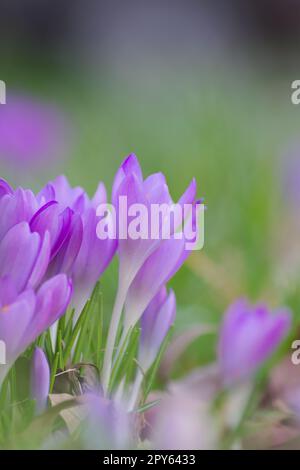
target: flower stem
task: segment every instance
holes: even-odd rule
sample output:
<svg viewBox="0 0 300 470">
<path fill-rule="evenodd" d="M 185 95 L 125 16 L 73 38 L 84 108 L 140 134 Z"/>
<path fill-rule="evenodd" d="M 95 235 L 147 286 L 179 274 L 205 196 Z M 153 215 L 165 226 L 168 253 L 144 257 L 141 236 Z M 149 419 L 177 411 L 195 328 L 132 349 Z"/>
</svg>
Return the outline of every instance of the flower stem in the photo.
<svg viewBox="0 0 300 470">
<path fill-rule="evenodd" d="M 126 296 L 126 290 L 119 284 L 118 290 L 116 296 L 109 328 L 105 351 L 103 368 L 102 375 L 103 387 L 106 394 L 107 394 L 108 390 L 112 366 L 113 353 L 115 345 L 118 328 L 121 317 L 124 304 Z"/>
<path fill-rule="evenodd" d="M 144 376 L 141 370 L 139 369 L 138 368 L 134 383 L 133 384 L 130 398 L 128 406 L 128 411 L 133 411 L 136 406 L 140 390 L 144 377 Z"/>
</svg>

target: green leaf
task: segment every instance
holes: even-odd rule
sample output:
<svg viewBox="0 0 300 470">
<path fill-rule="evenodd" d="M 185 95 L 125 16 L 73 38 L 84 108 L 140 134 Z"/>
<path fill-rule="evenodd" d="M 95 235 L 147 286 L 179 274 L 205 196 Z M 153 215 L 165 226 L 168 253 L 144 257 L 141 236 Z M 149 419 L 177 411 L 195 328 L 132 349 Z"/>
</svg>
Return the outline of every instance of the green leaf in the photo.
<svg viewBox="0 0 300 470">
<path fill-rule="evenodd" d="M 109 390 L 112 391 L 115 387 L 121 380 L 127 376 L 128 372 L 132 370 L 132 366 L 135 362 L 134 358 L 136 353 L 140 332 L 140 327 L 133 327 L 135 328 L 130 328 L 120 348 L 113 367 L 110 380 Z"/>
<path fill-rule="evenodd" d="M 59 352 L 57 352 L 55 356 L 51 370 L 50 381 L 50 393 L 52 393 L 53 388 L 55 380 L 55 374 L 56 376 L 59 360 Z"/>
<path fill-rule="evenodd" d="M 64 354 L 64 360 L 63 360 L 65 367 L 71 354 L 72 350 L 73 347 L 84 322 L 86 317 L 86 315 L 88 308 L 89 301 L 87 301 L 77 321 L 73 330 L 69 341 L 66 347 Z"/>
<path fill-rule="evenodd" d="M 88 360 L 88 356 L 92 342 L 92 338 L 94 331 L 94 318 L 98 309 L 101 308 L 101 303 L 100 301 L 101 297 L 100 286 L 100 282 L 97 282 L 94 289 L 90 300 L 87 304 L 87 308 L 85 313 L 85 317 L 83 322 L 81 325 L 80 331 L 77 342 L 75 348 L 73 359 L 73 363 L 76 363 L 80 361 L 82 356 L 83 357 Z"/>
<path fill-rule="evenodd" d="M 144 405 L 140 407 L 135 411 L 138 413 L 142 413 L 150 409 L 158 404 L 161 400 L 158 399 L 151 402 L 147 403 Z"/>
</svg>

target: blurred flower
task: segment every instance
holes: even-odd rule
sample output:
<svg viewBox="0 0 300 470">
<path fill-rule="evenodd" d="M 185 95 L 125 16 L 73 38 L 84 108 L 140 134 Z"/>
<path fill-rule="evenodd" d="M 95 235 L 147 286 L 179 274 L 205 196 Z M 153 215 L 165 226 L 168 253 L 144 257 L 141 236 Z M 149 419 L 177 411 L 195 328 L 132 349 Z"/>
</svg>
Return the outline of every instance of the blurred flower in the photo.
<svg viewBox="0 0 300 470">
<path fill-rule="evenodd" d="M 44 352 L 41 348 L 36 347 L 33 356 L 32 360 L 31 379 L 31 394 L 32 398 L 36 400 L 36 409 L 38 413 L 42 412 L 46 408 L 47 402 L 47 398 L 49 393 L 50 381 L 50 371 L 48 362 Z"/>
<path fill-rule="evenodd" d="M 60 110 L 54 106 L 29 96 L 16 94 L 14 95 L 8 95 L 6 105 L 0 107 L 0 158 L 15 166 L 34 168 L 44 165 L 47 161 L 64 155 L 66 150 L 66 142 L 68 141 L 69 131 L 65 118 Z"/>
<path fill-rule="evenodd" d="M 87 406 L 87 418 L 84 427 L 84 435 L 85 447 L 89 449 L 100 449 L 104 450 L 111 449 L 127 449 L 132 448 L 134 435 L 133 430 L 133 416 L 122 409 L 120 405 L 99 395 L 91 394 L 84 395 L 84 401 Z"/>
<path fill-rule="evenodd" d="M 170 328 L 174 321 L 176 312 L 176 299 L 173 291 L 171 291 L 168 296 L 166 287 L 162 287 L 153 299 L 143 314 L 141 321 L 141 329 L 140 346 L 138 358 L 139 364 L 145 373 L 150 367 L 151 367 Z"/>
<path fill-rule="evenodd" d="M 151 420 L 152 428 L 150 439 L 153 448 L 157 450 L 189 450 L 216 449 L 218 442 L 218 427 L 217 427 L 210 409 L 210 403 L 202 401 L 195 393 L 192 393 L 187 389 L 164 397 L 152 412 Z"/>
<path fill-rule="evenodd" d="M 236 382 L 247 378 L 272 354 L 289 331 L 291 320 L 289 312 L 285 310 L 280 310 L 272 314 L 265 305 L 258 305 L 252 306 L 245 300 L 241 299 L 232 304 L 225 314 L 224 320 L 221 328 L 218 349 L 218 355 L 220 370 L 225 385 L 230 385 Z"/>
<path fill-rule="evenodd" d="M 32 288 L 27 288 L 19 293 L 13 279 L 7 276 L 0 277 L 0 338 L 6 346 L 6 365 L 0 367 L 0 385 L 10 367 L 16 359 L 39 335 L 53 324 L 65 311 L 70 300 L 72 290 L 70 282 L 65 275 L 60 274 L 43 283 L 36 293 Z"/>
</svg>

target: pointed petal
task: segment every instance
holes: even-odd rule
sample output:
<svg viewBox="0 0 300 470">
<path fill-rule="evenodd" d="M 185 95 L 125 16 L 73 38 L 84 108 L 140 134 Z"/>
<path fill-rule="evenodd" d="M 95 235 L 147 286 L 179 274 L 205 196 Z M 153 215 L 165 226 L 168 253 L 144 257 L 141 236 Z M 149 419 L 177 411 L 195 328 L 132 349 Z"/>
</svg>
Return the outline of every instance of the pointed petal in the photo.
<svg viewBox="0 0 300 470">
<path fill-rule="evenodd" d="M 22 291 L 26 286 L 29 279 L 32 273 L 39 253 L 40 245 L 40 238 L 39 234 L 31 232 L 28 223 L 23 222 L 11 228 L 0 243 L 0 276 L 9 275 L 13 280 L 18 292 Z"/>
<path fill-rule="evenodd" d="M 66 310 L 70 300 L 72 292 L 72 286 L 67 277 L 63 274 L 59 274 L 44 283 L 39 290 L 37 294 L 37 301 L 35 313 L 28 332 L 28 335 L 31 341 L 32 341 L 55 322 Z"/>
</svg>

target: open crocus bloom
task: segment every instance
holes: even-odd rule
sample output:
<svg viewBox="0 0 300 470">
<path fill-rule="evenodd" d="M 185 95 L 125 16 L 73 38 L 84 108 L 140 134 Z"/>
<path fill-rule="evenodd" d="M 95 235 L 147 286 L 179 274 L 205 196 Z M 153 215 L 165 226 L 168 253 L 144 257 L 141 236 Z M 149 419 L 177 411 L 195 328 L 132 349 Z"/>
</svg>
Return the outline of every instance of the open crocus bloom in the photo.
<svg viewBox="0 0 300 470">
<path fill-rule="evenodd" d="M 5 344 L 6 354 L 6 365 L 0 365 L 0 385 L 9 369 L 15 360 L 39 335 L 53 324 L 65 311 L 70 300 L 72 290 L 71 283 L 65 275 L 60 274 L 42 284 L 36 293 L 32 288 L 27 288 L 19 293 L 13 279 L 6 276 L 0 278 L 0 340 Z"/>
<path fill-rule="evenodd" d="M 242 299 L 232 304 L 226 312 L 220 334 L 218 349 L 219 366 L 225 385 L 230 385 L 247 378 L 275 351 L 288 332 L 291 324 L 290 313 L 286 310 L 279 310 L 273 313 L 268 309 L 266 305 L 250 305 L 246 300 Z"/>
</svg>

